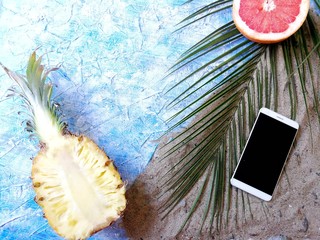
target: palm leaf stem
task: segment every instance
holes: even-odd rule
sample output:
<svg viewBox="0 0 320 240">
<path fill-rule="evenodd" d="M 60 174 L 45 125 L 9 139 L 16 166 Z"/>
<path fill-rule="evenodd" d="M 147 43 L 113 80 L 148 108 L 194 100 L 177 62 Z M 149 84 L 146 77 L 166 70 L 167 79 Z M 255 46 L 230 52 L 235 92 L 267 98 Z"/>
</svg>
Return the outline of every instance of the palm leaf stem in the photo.
<svg viewBox="0 0 320 240">
<path fill-rule="evenodd" d="M 226 176 L 225 171 L 221 171 L 221 169 L 225 169 L 226 159 L 226 146 L 225 141 L 226 143 L 226 139 L 225 137 L 222 141 L 221 148 L 220 148 L 218 153 L 217 170 L 216 174 L 217 178 L 217 180 L 215 183 L 215 188 L 216 190 L 213 197 L 214 199 L 212 212 L 210 222 L 210 226 L 212 226 L 214 221 L 214 217 L 216 217 L 219 219 L 215 222 L 217 223 L 217 228 L 222 225 L 222 218 L 221 209 L 225 208 L 223 207 L 225 203 L 223 195 L 224 189 L 225 191 L 226 181 Z M 212 227 L 211 228 L 210 232 L 211 234 Z"/>
<path fill-rule="evenodd" d="M 209 179 L 211 179 L 208 192 L 207 194 L 209 199 L 205 205 L 206 205 L 203 210 L 202 218 L 199 230 L 197 235 L 200 236 L 201 233 L 209 213 L 212 208 L 212 203 L 211 199 L 212 199 L 216 188 L 215 185 L 215 178 L 217 171 L 217 164 L 214 164 L 213 161 L 210 165 L 210 167 L 208 173 L 210 173 Z"/>
<path fill-rule="evenodd" d="M 317 114 L 318 120 L 320 126 L 320 110 L 319 105 L 320 101 L 320 97 L 317 92 L 315 84 L 314 74 L 313 69 L 310 62 L 310 57 L 313 52 L 314 54 L 315 49 L 319 49 L 320 43 L 320 38 L 317 39 L 318 41 L 316 46 L 312 49 L 311 50 L 309 54 L 308 49 L 307 43 L 303 37 L 302 39 L 303 42 L 302 45 L 304 59 L 300 62 L 303 64 L 306 62 L 310 75 L 310 79 L 313 96 L 313 99 L 314 109 Z M 318 54 L 320 57 L 320 53 L 318 50 Z"/>
<path fill-rule="evenodd" d="M 204 224 L 207 218 L 209 213 L 212 208 L 212 201 L 214 194 L 214 190 L 217 189 L 213 186 L 215 186 L 215 182 L 217 171 L 217 164 L 212 163 L 211 166 L 211 174 L 210 179 L 212 179 L 209 188 L 208 197 L 205 205 L 206 205 L 203 210 L 202 218 L 200 227 L 198 231 L 198 235 L 200 235 L 204 226 Z"/>
<path fill-rule="evenodd" d="M 237 163 L 236 160 L 237 158 L 237 135 L 235 134 L 236 130 L 236 128 L 235 121 L 232 121 L 229 133 L 228 140 L 228 146 L 229 148 L 228 155 L 233 157 L 230 157 L 228 162 L 229 164 L 228 168 L 229 178 L 230 179 L 233 173 L 233 168 L 234 170 Z M 227 204 L 228 202 L 226 209 L 226 224 L 227 226 L 229 222 L 229 218 L 228 218 L 231 207 L 231 200 L 232 194 L 232 190 L 230 187 L 226 189 L 227 195 Z"/>
<path fill-rule="evenodd" d="M 195 161 L 197 166 L 192 165 L 188 168 L 182 167 L 179 172 L 183 170 L 182 176 L 178 174 L 180 173 L 175 173 L 175 176 L 179 176 L 178 180 L 176 177 L 172 178 L 168 181 L 166 181 L 164 185 L 171 183 L 167 189 L 176 189 L 176 191 L 172 194 L 178 197 L 168 199 L 167 202 L 164 203 L 163 208 L 168 210 L 166 206 L 172 206 L 172 208 L 177 205 L 178 201 L 182 195 L 186 195 L 190 191 L 190 187 L 194 182 L 195 178 L 199 180 L 198 170 L 201 169 L 202 173 L 207 165 L 207 161 L 204 159 L 210 159 L 212 151 L 219 145 L 219 141 L 214 141 L 220 138 L 225 135 L 225 133 L 229 128 L 224 126 L 229 126 L 230 122 L 232 119 L 232 115 L 216 128 L 218 132 L 215 132 L 215 136 L 209 136 L 213 134 L 212 133 L 205 139 L 201 142 L 200 142 L 199 146 L 201 146 L 203 142 L 209 141 L 205 146 L 200 148 L 200 150 L 190 159 L 196 159 Z M 188 154 L 188 155 L 192 154 L 193 150 Z M 181 186 L 186 185 L 185 188 Z M 186 156 L 182 159 L 185 159 L 187 156 Z M 188 164 L 183 165 L 187 166 Z"/>
<path fill-rule="evenodd" d="M 301 38 L 299 39 L 302 46 L 302 47 L 298 49 L 300 50 L 299 54 L 296 48 L 293 48 L 295 62 L 296 64 L 299 77 L 300 87 L 301 85 L 301 91 L 303 96 L 307 117 L 309 123 L 311 122 L 310 117 L 310 112 L 309 110 L 307 97 L 306 80 L 305 82 L 306 76 L 305 69 L 304 67 L 300 68 L 299 65 L 299 59 L 304 57 L 304 54 L 303 49 L 304 51 L 303 45 L 303 41 L 301 35 L 296 35 Z M 312 130 L 310 127 L 309 129 L 311 140 L 311 144 L 313 141 L 312 142 L 313 137 Z"/>
<path fill-rule="evenodd" d="M 284 59 L 286 72 L 289 77 L 289 78 L 286 85 L 289 91 L 290 102 L 291 108 L 291 118 L 294 119 L 296 118 L 297 110 L 297 95 L 295 85 L 295 78 L 293 74 L 294 73 L 292 61 L 293 58 L 291 50 L 292 46 L 291 41 L 285 41 L 282 45 Z"/>
<path fill-rule="evenodd" d="M 279 92 L 278 91 L 278 79 L 277 74 L 278 70 L 277 66 L 276 53 L 278 48 L 279 47 L 276 46 L 268 48 L 269 50 L 270 68 L 270 73 L 273 85 L 272 84 L 275 93 Z M 274 110 L 277 111 L 278 107 L 278 96 L 275 94 L 273 94 L 273 101 Z M 259 106 L 259 110 L 261 107 L 263 106 Z"/>
</svg>

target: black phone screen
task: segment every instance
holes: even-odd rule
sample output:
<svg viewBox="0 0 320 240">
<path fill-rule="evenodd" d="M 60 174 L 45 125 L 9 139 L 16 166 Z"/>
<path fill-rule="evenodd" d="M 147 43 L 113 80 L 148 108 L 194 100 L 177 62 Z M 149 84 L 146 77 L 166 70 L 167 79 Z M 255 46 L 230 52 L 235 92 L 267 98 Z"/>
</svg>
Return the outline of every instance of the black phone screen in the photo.
<svg viewBox="0 0 320 240">
<path fill-rule="evenodd" d="M 235 173 L 234 178 L 255 188 L 270 195 L 272 195 L 285 162 L 289 152 L 297 131 L 297 129 L 279 121 L 263 113 L 260 113 L 250 137 L 241 158 L 240 163 Z"/>
</svg>

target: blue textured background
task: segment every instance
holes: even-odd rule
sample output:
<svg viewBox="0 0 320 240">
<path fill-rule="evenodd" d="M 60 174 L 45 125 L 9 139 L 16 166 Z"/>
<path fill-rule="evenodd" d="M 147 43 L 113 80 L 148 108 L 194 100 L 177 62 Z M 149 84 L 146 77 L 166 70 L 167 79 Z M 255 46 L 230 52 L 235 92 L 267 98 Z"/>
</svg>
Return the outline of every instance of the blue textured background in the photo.
<svg viewBox="0 0 320 240">
<path fill-rule="evenodd" d="M 80 0 L 31 1 L 25 0 L 0 0 L 0 61 L 9 68 L 24 73 L 27 60 L 31 52 L 39 46 L 38 54 L 45 54 L 45 64 L 52 66 L 61 65 L 61 69 L 51 75 L 51 81 L 55 83 L 54 100 L 60 103 L 60 108 L 71 132 L 87 134 L 114 160 L 125 181 L 131 184 L 143 170 L 150 159 L 157 145 L 157 139 L 167 128 L 165 120 L 174 111 L 164 110 L 165 103 L 176 96 L 174 92 L 164 95 L 164 91 L 179 79 L 181 72 L 165 79 L 166 72 L 182 52 L 219 24 L 217 19 L 202 22 L 200 26 L 190 31 L 174 32 L 177 23 L 207 1 L 202 1 L 182 6 L 183 0 L 94 0 L 90 1 Z M 59 239 L 42 216 L 42 212 L 38 205 L 33 201 L 34 193 L 31 186 L 30 173 L 32 161 L 29 159 L 37 154 L 38 148 L 36 138 L 31 138 L 24 128 L 27 117 L 23 112 L 22 101 L 18 98 L 7 98 L 8 90 L 14 84 L 1 69 L 0 72 L 0 239 Z M 120 221 L 111 227 L 94 235 L 91 239 L 126 239 L 126 235 Z"/>
</svg>

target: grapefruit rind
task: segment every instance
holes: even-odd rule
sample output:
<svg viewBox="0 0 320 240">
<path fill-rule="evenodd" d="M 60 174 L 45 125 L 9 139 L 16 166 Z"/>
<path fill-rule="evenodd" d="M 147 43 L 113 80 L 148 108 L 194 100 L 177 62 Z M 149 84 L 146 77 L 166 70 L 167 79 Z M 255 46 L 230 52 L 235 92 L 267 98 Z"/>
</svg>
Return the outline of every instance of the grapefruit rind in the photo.
<svg viewBox="0 0 320 240">
<path fill-rule="evenodd" d="M 310 5 L 310 0 L 302 0 L 300 6 L 300 11 L 295 20 L 291 23 L 289 25 L 288 29 L 282 32 L 276 33 L 264 33 L 258 32 L 248 27 L 248 26 L 242 19 L 239 14 L 241 0 L 233 0 L 233 10 L 232 14 L 234 22 L 238 30 L 247 38 L 252 41 L 260 43 L 265 43 L 267 44 L 272 43 L 276 43 L 284 40 L 288 38 L 296 32 L 302 25 L 307 17 Z"/>
</svg>

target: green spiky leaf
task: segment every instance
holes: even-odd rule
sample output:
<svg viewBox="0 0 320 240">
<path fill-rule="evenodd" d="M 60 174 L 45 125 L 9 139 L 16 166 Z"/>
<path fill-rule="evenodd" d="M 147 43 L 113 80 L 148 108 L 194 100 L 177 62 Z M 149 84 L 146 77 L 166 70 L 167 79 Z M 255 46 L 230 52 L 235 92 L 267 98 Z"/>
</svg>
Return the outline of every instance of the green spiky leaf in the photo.
<svg viewBox="0 0 320 240">
<path fill-rule="evenodd" d="M 319 91 L 317 81 L 319 76 L 319 48 L 320 40 L 319 27 L 315 23 L 314 16 L 309 15 L 303 27 L 293 36 L 287 40 L 278 44 L 268 45 L 260 45 L 246 40 L 236 29 L 233 22 L 229 22 L 222 26 L 205 37 L 184 53 L 179 60 L 171 69 L 172 74 L 201 59 L 209 59 L 201 66 L 189 73 L 170 89 L 169 92 L 188 81 L 189 85 L 167 107 L 175 107 L 182 103 L 184 107 L 171 117 L 168 121 L 171 125 L 168 134 L 178 129 L 183 124 L 188 124 L 187 128 L 173 137 L 163 148 L 165 152 L 161 160 L 164 165 L 166 160 L 174 161 L 174 165 L 164 174 L 162 185 L 163 192 L 160 197 L 163 201 L 161 208 L 164 218 L 171 213 L 183 199 L 189 199 L 189 193 L 198 189 L 191 201 L 190 208 L 182 225 L 180 231 L 187 227 L 194 213 L 198 211 L 203 215 L 199 234 L 207 228 L 211 232 L 228 223 L 230 209 L 237 205 L 236 220 L 246 215 L 247 211 L 252 218 L 249 196 L 239 191 L 235 192 L 229 185 L 229 181 L 245 143 L 258 111 L 262 106 L 278 110 L 280 98 L 286 91 L 290 100 L 289 110 L 292 118 L 295 118 L 300 108 L 307 109 L 307 116 L 311 110 L 316 112 L 320 122 L 319 107 Z M 186 26 L 191 27 L 194 23 L 214 14 L 219 14 L 222 9 L 231 7 L 233 1 L 227 0 L 210 3 L 185 19 L 182 28 Z M 284 89 L 280 87 L 280 74 L 286 74 Z M 285 73 L 279 67 L 280 62 L 284 64 Z M 307 81 L 311 84 L 311 88 L 307 88 Z M 314 68 L 313 63 L 318 63 L 318 67 Z"/>
<path fill-rule="evenodd" d="M 57 67 L 46 70 L 41 63 L 42 61 L 42 57 L 36 58 L 36 52 L 33 52 L 30 56 L 27 66 L 26 75 L 19 74 L 10 70 L 2 64 L 1 65 L 8 75 L 19 85 L 20 89 L 18 90 L 12 90 L 22 96 L 26 104 L 32 113 L 32 119 L 30 119 L 30 125 L 29 127 L 37 133 L 42 141 L 45 142 L 50 140 L 50 134 L 54 134 L 52 133 L 55 132 L 59 134 L 63 132 L 64 125 L 58 115 L 57 115 L 55 106 L 51 99 L 52 91 L 52 85 L 46 82 L 49 73 L 58 69 Z M 51 129 L 54 131 L 51 133 L 46 133 L 46 129 Z"/>
</svg>

